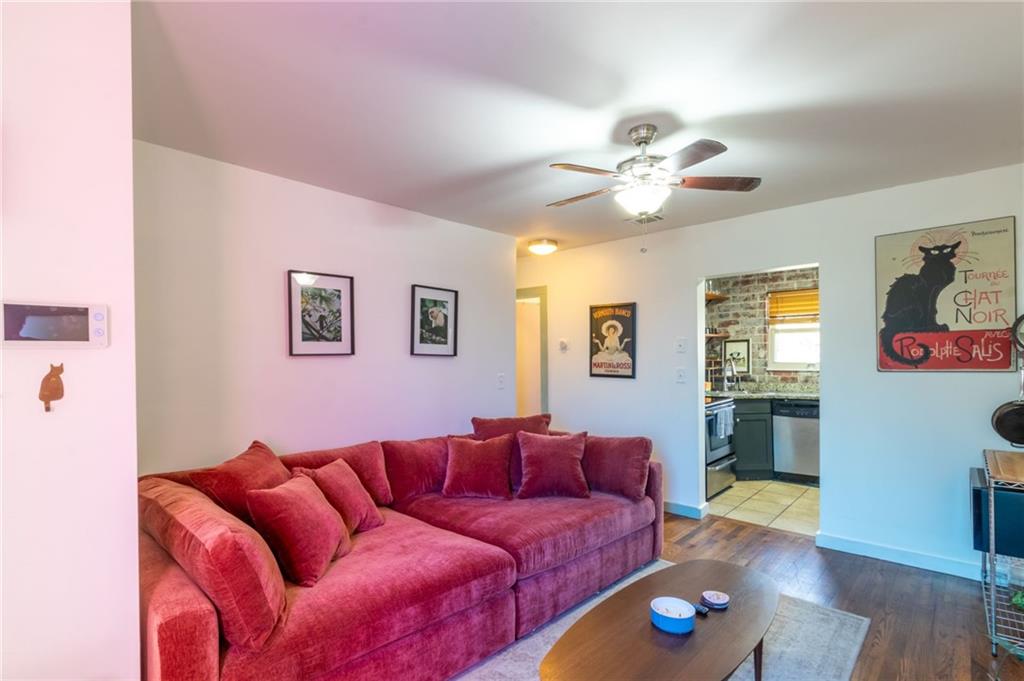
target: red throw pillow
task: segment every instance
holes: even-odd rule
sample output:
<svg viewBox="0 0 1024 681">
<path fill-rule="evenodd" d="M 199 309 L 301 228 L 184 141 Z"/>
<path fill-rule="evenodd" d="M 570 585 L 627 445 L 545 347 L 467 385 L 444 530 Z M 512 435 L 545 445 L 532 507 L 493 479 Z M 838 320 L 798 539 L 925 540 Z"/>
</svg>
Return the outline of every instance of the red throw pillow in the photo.
<svg viewBox="0 0 1024 681">
<path fill-rule="evenodd" d="M 365 443 L 332 449 L 318 450 L 289 454 L 281 457 L 282 462 L 289 470 L 297 467 L 312 468 L 320 468 L 340 458 L 346 461 L 359 478 L 363 486 L 370 494 L 377 505 L 391 505 L 393 498 L 386 472 L 383 451 L 380 442 L 372 441 Z"/>
<path fill-rule="evenodd" d="M 520 498 L 547 496 L 589 497 L 590 493 L 581 463 L 583 458 L 587 436 L 585 432 L 572 435 L 558 436 L 538 435 L 521 431 L 518 436 L 523 462 L 523 482 L 516 496 Z"/>
<path fill-rule="evenodd" d="M 441 491 L 445 478 L 448 454 L 448 441 L 443 436 L 410 441 L 382 441 L 387 474 L 391 485 L 393 497 L 396 502 L 427 493 Z"/>
<path fill-rule="evenodd" d="M 475 438 L 484 440 L 506 434 L 516 435 L 520 432 L 524 432 L 548 435 L 551 418 L 551 413 L 545 413 L 536 415 L 521 417 L 489 418 L 475 417 L 471 418 Z M 513 488 L 518 489 L 522 480 L 522 466 L 520 448 L 518 440 L 514 440 L 510 471 Z"/>
<path fill-rule="evenodd" d="M 251 519 L 246 504 L 246 493 L 251 490 L 275 487 L 287 481 L 290 477 L 290 473 L 268 446 L 259 441 L 253 441 L 246 451 L 216 467 L 191 473 L 189 477 L 193 485 L 234 515 L 251 524 Z"/>
<path fill-rule="evenodd" d="M 512 451 L 513 435 L 507 434 L 482 441 L 459 438 L 448 438 L 448 463 L 442 493 L 446 497 L 493 497 L 512 499 L 509 475 L 509 468 Z"/>
<path fill-rule="evenodd" d="M 304 475 L 312 479 L 331 505 L 341 516 L 349 533 L 377 528 L 385 522 L 383 516 L 351 467 L 341 458 L 332 463 L 317 469 L 297 468 L 292 469 L 293 475 Z"/>
<path fill-rule="evenodd" d="M 139 526 L 161 545 L 212 601 L 217 610 L 224 636 L 231 645 L 250 650 L 259 650 L 271 634 L 285 609 L 285 588 L 280 569 L 269 547 L 255 530 L 219 506 L 199 490 L 159 478 L 151 478 L 139 482 Z"/>
<path fill-rule="evenodd" d="M 652 441 L 645 437 L 611 437 L 587 436 L 582 464 L 586 479 L 591 489 L 620 495 L 638 502 L 645 497 L 652 447 Z"/>
<path fill-rule="evenodd" d="M 275 488 L 249 491 L 247 495 L 248 508 L 256 527 L 271 547 L 290 579 L 301 586 L 312 586 L 320 579 L 333 559 L 345 555 L 351 548 L 351 541 L 342 519 L 311 478 L 300 475 Z"/>
</svg>

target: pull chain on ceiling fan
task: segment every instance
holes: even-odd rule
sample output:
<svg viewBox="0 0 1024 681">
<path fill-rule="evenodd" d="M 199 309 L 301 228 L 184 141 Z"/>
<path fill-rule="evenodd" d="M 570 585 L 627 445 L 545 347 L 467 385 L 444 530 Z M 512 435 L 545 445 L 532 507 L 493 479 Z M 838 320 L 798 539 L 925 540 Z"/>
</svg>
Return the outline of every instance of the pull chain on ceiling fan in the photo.
<svg viewBox="0 0 1024 681">
<path fill-rule="evenodd" d="M 570 163 L 551 163 L 552 168 L 610 177 L 623 183 L 550 203 L 547 207 L 560 207 L 605 194 L 614 193 L 616 202 L 632 214 L 638 216 L 650 215 L 658 211 L 673 189 L 696 189 L 749 192 L 761 185 L 761 179 L 752 177 L 723 177 L 677 176 L 683 170 L 727 151 L 726 145 L 714 140 L 700 139 L 667 157 L 647 153 L 647 147 L 657 135 L 657 127 L 652 124 L 641 124 L 631 128 L 628 133 L 633 144 L 639 147 L 639 154 L 620 162 L 613 171 Z"/>
</svg>

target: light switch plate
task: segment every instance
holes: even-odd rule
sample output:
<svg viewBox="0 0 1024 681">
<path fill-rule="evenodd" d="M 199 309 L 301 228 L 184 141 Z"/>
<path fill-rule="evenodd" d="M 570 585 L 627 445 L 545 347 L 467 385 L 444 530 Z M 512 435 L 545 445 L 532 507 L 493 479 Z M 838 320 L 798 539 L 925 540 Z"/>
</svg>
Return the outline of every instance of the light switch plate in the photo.
<svg viewBox="0 0 1024 681">
<path fill-rule="evenodd" d="M 687 338 L 683 337 L 677 337 L 675 341 L 675 353 L 685 353 L 687 350 Z"/>
<path fill-rule="evenodd" d="M 497 373 L 497 390 L 504 390 L 505 386 L 505 373 Z"/>
<path fill-rule="evenodd" d="M 686 372 L 685 368 L 675 368 L 675 381 L 678 383 L 686 383 Z"/>
</svg>

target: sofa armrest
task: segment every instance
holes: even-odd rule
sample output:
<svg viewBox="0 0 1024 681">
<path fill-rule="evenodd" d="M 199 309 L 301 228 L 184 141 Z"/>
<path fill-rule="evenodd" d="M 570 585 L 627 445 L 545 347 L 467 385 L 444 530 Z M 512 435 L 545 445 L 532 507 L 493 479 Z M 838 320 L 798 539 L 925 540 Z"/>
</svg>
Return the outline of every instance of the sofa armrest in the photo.
<svg viewBox="0 0 1024 681">
<path fill-rule="evenodd" d="M 140 614 L 142 673 L 142 681 L 217 681 L 219 677 L 219 647 L 220 639 L 217 613 L 211 601 L 171 557 L 146 532 L 140 532 L 139 540 L 140 562 Z"/>
<path fill-rule="evenodd" d="M 649 464 L 649 469 L 646 492 L 647 496 L 651 498 L 655 505 L 654 540 L 653 559 L 656 560 L 660 558 L 663 549 L 665 516 L 663 484 L 663 467 L 661 463 L 653 460 Z"/>
</svg>

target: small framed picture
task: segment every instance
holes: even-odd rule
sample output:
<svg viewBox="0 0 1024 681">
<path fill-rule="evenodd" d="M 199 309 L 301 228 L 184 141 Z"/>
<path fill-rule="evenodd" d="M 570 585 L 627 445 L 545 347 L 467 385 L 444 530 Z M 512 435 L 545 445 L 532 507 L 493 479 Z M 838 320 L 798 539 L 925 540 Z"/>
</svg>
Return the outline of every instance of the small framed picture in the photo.
<svg viewBox="0 0 1024 681">
<path fill-rule="evenodd" d="M 349 276 L 294 270 L 288 270 L 289 292 L 289 356 L 353 355 L 355 351 L 354 332 L 353 278 Z"/>
<path fill-rule="evenodd" d="M 636 378 L 637 329 L 636 324 L 636 302 L 590 306 L 589 322 L 591 335 L 590 358 L 590 377 Z"/>
<path fill-rule="evenodd" d="M 411 354 L 418 356 L 436 356 L 453 357 L 457 355 L 458 319 L 458 291 L 449 289 L 418 285 L 412 285 Z"/>
<path fill-rule="evenodd" d="M 723 361 L 733 360 L 735 366 L 736 372 L 740 374 L 750 374 L 750 339 L 724 340 Z"/>
</svg>

